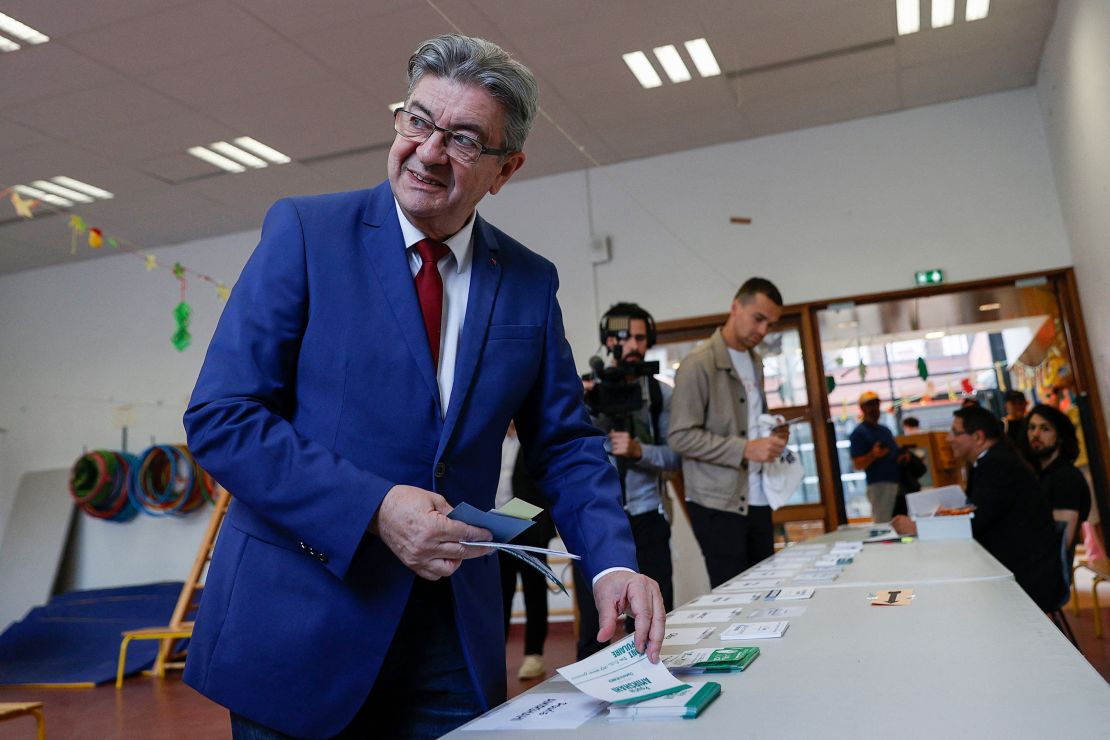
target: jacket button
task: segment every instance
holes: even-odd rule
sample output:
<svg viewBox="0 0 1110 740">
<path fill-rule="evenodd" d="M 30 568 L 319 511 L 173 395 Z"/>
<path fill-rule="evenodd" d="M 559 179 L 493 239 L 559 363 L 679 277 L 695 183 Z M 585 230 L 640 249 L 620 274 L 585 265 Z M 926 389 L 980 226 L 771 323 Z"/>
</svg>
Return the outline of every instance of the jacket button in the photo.
<svg viewBox="0 0 1110 740">
<path fill-rule="evenodd" d="M 322 553 L 318 553 L 316 556 L 319 562 L 326 564 L 328 561 L 328 557 Z"/>
<path fill-rule="evenodd" d="M 307 551 L 308 549 L 304 542 L 299 542 L 299 546 L 302 551 Z"/>
<path fill-rule="evenodd" d="M 441 460 L 436 466 L 434 472 L 435 478 L 443 478 L 446 472 L 447 465 Z"/>
</svg>

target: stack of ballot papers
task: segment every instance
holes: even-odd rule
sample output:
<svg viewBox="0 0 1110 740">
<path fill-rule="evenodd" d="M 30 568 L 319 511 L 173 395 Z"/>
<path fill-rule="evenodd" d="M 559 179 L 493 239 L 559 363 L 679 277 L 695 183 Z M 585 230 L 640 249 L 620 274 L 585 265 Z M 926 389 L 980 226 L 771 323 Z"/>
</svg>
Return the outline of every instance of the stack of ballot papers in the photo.
<svg viewBox="0 0 1110 740">
<path fill-rule="evenodd" d="M 687 674 L 714 673 L 732 673 L 744 671 L 759 655 L 760 651 L 758 647 L 725 647 L 721 648 L 708 648 L 689 650 L 679 654 L 664 656 L 661 660 L 672 673 Z"/>
<path fill-rule="evenodd" d="M 697 717 L 721 692 L 720 684 L 714 682 L 693 683 L 681 691 L 670 695 L 628 705 L 614 705 L 609 707 L 609 720 L 614 721 L 623 721 L 662 718 L 675 718 L 692 719 Z"/>
<path fill-rule="evenodd" d="M 775 621 L 771 622 L 759 622 L 737 623 L 731 625 L 720 634 L 720 639 L 725 641 L 732 640 L 771 639 L 782 637 L 790 625 L 788 621 Z"/>
</svg>

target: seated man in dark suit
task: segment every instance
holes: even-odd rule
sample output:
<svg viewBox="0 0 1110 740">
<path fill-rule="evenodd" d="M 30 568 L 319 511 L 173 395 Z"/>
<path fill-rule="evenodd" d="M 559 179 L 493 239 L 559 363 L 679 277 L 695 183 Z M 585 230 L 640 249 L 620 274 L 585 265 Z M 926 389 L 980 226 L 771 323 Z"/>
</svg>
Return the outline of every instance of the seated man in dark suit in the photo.
<svg viewBox="0 0 1110 740">
<path fill-rule="evenodd" d="M 1003 440 L 1002 424 L 989 411 L 979 406 L 968 406 L 955 411 L 948 440 L 957 459 L 969 465 L 967 492 L 969 503 L 976 505 L 972 526 L 973 537 L 1014 574 L 1016 581 L 1043 611 L 1055 609 L 1064 589 L 1060 557 L 1060 543 L 1056 532 L 1050 505 L 1033 471 Z M 896 517 L 892 524 L 897 532 L 916 535 L 916 525 L 906 517 Z"/>
</svg>

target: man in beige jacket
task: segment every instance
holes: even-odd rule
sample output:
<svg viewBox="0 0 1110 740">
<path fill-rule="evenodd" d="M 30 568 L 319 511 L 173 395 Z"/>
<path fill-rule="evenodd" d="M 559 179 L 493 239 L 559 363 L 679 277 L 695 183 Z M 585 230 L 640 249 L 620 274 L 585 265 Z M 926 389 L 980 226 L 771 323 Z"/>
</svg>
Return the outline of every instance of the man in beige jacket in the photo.
<svg viewBox="0 0 1110 740">
<path fill-rule="evenodd" d="M 682 456 L 687 505 L 693 530 L 705 559 L 712 588 L 774 553 L 771 508 L 762 489 L 761 465 L 779 458 L 789 435 L 785 430 L 759 439 L 757 419 L 766 409 L 761 358 L 754 351 L 781 317 L 783 300 L 777 288 L 765 278 L 750 278 L 740 288 L 732 302 L 728 319 L 708 340 L 695 348 L 681 363 L 672 400 L 668 438 L 671 448 Z"/>
</svg>

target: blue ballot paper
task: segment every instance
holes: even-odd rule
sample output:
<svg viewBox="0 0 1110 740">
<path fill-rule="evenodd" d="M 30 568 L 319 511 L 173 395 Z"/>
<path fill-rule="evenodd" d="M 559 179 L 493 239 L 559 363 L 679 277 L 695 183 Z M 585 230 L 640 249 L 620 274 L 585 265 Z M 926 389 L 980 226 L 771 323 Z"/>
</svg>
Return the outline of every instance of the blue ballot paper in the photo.
<svg viewBox="0 0 1110 740">
<path fill-rule="evenodd" d="M 463 501 L 448 514 L 448 518 L 491 531 L 492 541 L 504 543 L 509 542 L 535 523 L 530 520 L 521 519 L 494 511 L 484 512 Z"/>
</svg>

